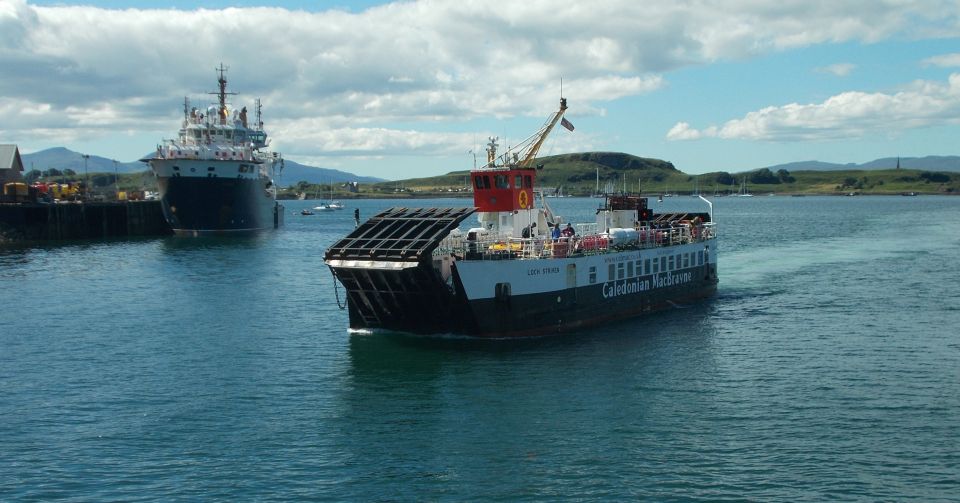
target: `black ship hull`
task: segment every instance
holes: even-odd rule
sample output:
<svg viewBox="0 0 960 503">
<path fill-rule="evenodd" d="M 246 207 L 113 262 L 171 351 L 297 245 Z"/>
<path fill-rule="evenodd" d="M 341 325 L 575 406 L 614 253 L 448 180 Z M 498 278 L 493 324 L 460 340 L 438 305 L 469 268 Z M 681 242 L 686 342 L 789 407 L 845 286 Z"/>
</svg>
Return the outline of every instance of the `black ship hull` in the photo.
<svg viewBox="0 0 960 503">
<path fill-rule="evenodd" d="M 674 276 L 689 277 L 690 281 L 647 291 L 631 291 L 627 284 L 653 284 L 662 280 L 655 276 L 646 276 L 561 290 L 515 295 L 508 290 L 498 292 L 493 298 L 469 299 L 460 278 L 455 273 L 452 290 L 429 266 L 401 270 L 377 270 L 335 269 L 337 276 L 346 287 L 350 326 L 353 330 L 384 330 L 426 335 L 454 334 L 490 338 L 513 338 L 566 333 L 614 321 L 632 318 L 709 298 L 716 292 L 718 282 L 713 265 L 706 265 L 670 272 Z"/>
<path fill-rule="evenodd" d="M 283 213 L 264 179 L 215 177 L 206 178 L 173 176 L 169 177 L 157 177 L 164 216 L 174 233 L 181 235 L 216 235 L 253 233 L 282 226 Z"/>
</svg>

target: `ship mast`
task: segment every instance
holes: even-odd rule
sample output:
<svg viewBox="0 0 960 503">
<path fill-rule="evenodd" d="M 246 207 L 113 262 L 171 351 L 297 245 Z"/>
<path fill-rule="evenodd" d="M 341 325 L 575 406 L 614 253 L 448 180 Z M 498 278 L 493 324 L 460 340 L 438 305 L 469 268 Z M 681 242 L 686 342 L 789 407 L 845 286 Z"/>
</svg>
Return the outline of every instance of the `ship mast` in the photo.
<svg viewBox="0 0 960 503">
<path fill-rule="evenodd" d="M 218 96 L 219 104 L 218 112 L 219 118 L 219 123 L 222 125 L 226 124 L 227 113 L 226 100 L 226 95 L 234 95 L 237 93 L 230 93 L 226 92 L 226 87 L 227 81 L 225 78 L 225 74 L 228 69 L 224 67 L 223 63 L 221 63 L 220 67 L 215 69 L 218 73 L 218 77 L 219 91 L 216 93 L 210 93 Z"/>
</svg>

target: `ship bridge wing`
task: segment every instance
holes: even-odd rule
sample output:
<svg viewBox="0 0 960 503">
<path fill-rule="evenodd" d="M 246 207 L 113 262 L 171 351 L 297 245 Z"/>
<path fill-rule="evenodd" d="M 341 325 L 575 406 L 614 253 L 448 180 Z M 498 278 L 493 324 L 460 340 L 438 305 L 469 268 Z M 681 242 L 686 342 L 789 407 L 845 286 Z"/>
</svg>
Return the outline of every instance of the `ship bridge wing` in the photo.
<svg viewBox="0 0 960 503">
<path fill-rule="evenodd" d="M 356 263 L 359 267 L 371 268 L 396 269 L 415 266 L 423 259 L 428 259 L 444 238 L 466 218 L 475 212 L 477 208 L 412 208 L 394 207 L 377 214 L 359 226 L 355 230 L 332 246 L 326 251 L 324 259 L 327 265 L 344 267 L 349 263 Z"/>
</svg>

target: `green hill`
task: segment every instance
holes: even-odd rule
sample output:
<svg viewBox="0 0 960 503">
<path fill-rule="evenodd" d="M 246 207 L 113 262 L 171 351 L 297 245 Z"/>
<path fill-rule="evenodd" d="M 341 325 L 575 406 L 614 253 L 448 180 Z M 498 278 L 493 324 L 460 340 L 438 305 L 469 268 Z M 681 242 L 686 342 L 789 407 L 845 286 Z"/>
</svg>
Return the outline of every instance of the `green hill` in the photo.
<svg viewBox="0 0 960 503">
<path fill-rule="evenodd" d="M 565 195 L 586 196 L 598 191 L 609 192 L 625 190 L 635 193 L 640 188 L 644 194 L 677 193 L 689 194 L 695 191 L 710 195 L 737 192 L 745 178 L 747 192 L 762 194 L 773 193 L 790 194 L 846 194 L 852 192 L 867 194 L 894 194 L 911 191 L 925 193 L 960 194 L 960 176 L 956 173 L 918 169 L 807 171 L 791 172 L 781 168 L 774 172 L 767 168 L 741 172 L 714 172 L 697 175 L 682 173 L 671 162 L 614 152 L 587 152 L 549 156 L 538 159 L 538 186 L 544 190 L 562 190 Z M 383 197 L 459 195 L 470 196 L 468 169 L 439 176 L 361 185 L 360 197 Z"/>
</svg>

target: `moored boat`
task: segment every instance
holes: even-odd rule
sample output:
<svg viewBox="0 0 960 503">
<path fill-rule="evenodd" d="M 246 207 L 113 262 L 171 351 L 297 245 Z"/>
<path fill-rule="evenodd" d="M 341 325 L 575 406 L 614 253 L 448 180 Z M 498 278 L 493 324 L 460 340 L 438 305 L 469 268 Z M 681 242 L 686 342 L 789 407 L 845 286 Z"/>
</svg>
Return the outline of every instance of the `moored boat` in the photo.
<svg viewBox="0 0 960 503">
<path fill-rule="evenodd" d="M 218 70 L 218 103 L 207 108 L 206 112 L 190 107 L 189 100 L 184 99 L 184 115 L 178 137 L 164 142 L 152 157 L 141 160 L 148 163 L 157 180 L 165 219 L 176 234 L 191 235 L 248 233 L 280 227 L 283 222 L 283 207 L 276 200 L 276 188 L 273 179 L 282 170 L 283 160 L 279 153 L 265 150 L 269 143 L 261 118 L 261 106 L 257 99 L 255 123 L 249 124 L 246 107 L 230 111 L 228 107 L 226 87 L 225 69 L 222 65 Z"/>
<path fill-rule="evenodd" d="M 594 222 L 573 224 L 554 213 L 541 194 L 537 205 L 535 157 L 541 145 L 567 108 L 563 98 L 559 108 L 536 134 L 512 151 L 497 156 L 496 138 L 488 142 L 488 164 L 471 172 L 474 195 L 473 208 L 391 208 L 369 219 L 326 251 L 325 262 L 346 290 L 351 329 L 380 329 L 425 334 L 461 334 L 483 337 L 522 337 L 566 332 L 613 320 L 627 318 L 713 295 L 717 287 L 717 234 L 710 202 L 700 197 L 709 211 L 655 214 L 646 198 L 624 194 L 606 196 Z M 476 212 L 479 226 L 460 230 L 462 222 Z"/>
</svg>

